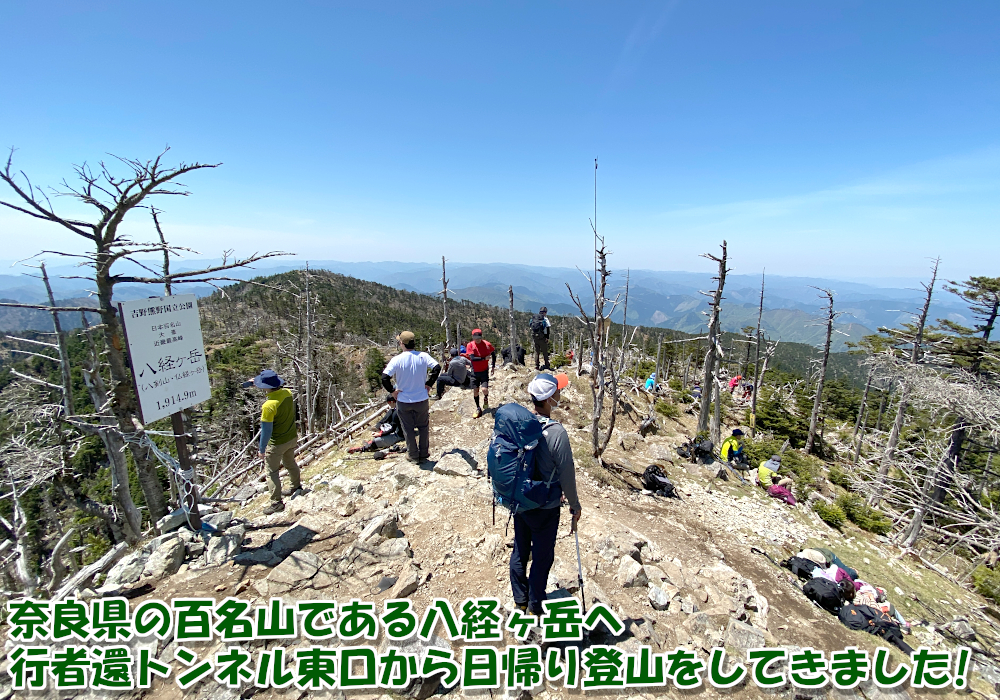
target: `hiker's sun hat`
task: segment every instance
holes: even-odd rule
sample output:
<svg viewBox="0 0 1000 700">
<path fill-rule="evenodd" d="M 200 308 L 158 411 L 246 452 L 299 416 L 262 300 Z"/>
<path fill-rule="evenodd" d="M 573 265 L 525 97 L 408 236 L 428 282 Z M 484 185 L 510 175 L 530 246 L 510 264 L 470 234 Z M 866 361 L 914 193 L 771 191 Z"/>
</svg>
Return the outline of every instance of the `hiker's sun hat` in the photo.
<svg viewBox="0 0 1000 700">
<path fill-rule="evenodd" d="M 279 377 L 274 370 L 266 369 L 252 379 L 242 384 L 242 388 L 248 388 L 255 385 L 258 388 L 271 390 L 279 388 L 284 385 L 284 381 Z"/>
<path fill-rule="evenodd" d="M 527 388 L 530 395 L 537 401 L 543 401 L 554 395 L 556 391 L 565 388 L 568 384 L 568 376 L 564 374 L 553 375 L 548 373 L 541 373 L 532 379 Z"/>
<path fill-rule="evenodd" d="M 410 331 L 402 331 L 398 336 L 398 341 L 404 345 L 411 343 L 415 340 L 415 335 Z"/>
</svg>

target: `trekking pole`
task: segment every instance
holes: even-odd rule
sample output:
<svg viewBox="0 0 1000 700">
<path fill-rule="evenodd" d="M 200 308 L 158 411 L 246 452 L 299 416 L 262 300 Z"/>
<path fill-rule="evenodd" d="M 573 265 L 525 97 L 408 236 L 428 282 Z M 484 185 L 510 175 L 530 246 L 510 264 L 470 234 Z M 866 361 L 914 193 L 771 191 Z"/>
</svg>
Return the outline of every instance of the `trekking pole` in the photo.
<svg viewBox="0 0 1000 700">
<path fill-rule="evenodd" d="M 576 551 L 578 562 L 578 581 L 580 588 L 582 606 L 584 615 L 586 614 L 586 609 L 584 585 L 582 570 L 582 562 L 580 553 L 579 538 L 578 533 L 577 522 L 574 518 L 571 522 L 571 529 L 575 536 Z"/>
</svg>

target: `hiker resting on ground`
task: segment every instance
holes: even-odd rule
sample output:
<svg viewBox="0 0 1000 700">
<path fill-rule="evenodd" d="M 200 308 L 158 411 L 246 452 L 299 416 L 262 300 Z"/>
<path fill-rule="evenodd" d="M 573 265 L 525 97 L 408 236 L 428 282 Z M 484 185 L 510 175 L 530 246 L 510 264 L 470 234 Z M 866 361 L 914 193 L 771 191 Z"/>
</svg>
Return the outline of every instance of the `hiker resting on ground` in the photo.
<svg viewBox="0 0 1000 700">
<path fill-rule="evenodd" d="M 444 392 L 444 386 L 450 386 L 467 387 L 471 382 L 472 365 L 469 359 L 460 355 L 458 349 L 454 348 L 450 352 L 450 359 L 447 370 L 439 375 L 437 382 L 437 388 L 436 399 L 442 399 Z"/>
<path fill-rule="evenodd" d="M 514 514 L 514 546 L 509 566 L 512 591 L 515 604 L 519 609 L 538 616 L 543 612 L 542 603 L 546 598 L 546 589 L 549 572 L 554 560 L 554 549 L 560 518 L 560 498 L 551 503 Z M 568 375 L 541 373 L 527 385 L 535 413 L 543 426 L 542 438 L 535 449 L 534 467 L 543 482 L 549 480 L 554 471 L 563 495 L 569 504 L 574 530 L 582 513 L 576 486 L 575 464 L 567 432 L 561 424 L 551 419 L 551 411 L 559 405 L 562 389 L 568 385 Z M 530 572 L 527 568 L 531 558 Z"/>
<path fill-rule="evenodd" d="M 539 310 L 538 314 L 533 317 L 529 323 L 529 328 L 531 332 L 534 349 L 534 355 L 535 369 L 549 370 L 549 341 L 551 322 L 547 317 L 547 308 L 543 306 Z M 539 367 L 539 355 L 541 354 L 545 364 Z"/>
<path fill-rule="evenodd" d="M 397 401 L 397 410 L 407 448 L 407 460 L 413 463 L 429 460 L 429 394 L 440 372 L 440 364 L 428 354 L 415 350 L 415 335 L 409 331 L 404 331 L 397 337 L 402 352 L 391 359 L 381 374 L 382 385 Z"/>
<path fill-rule="evenodd" d="M 748 471 L 750 468 L 748 458 L 743 451 L 743 438 L 744 434 L 741 429 L 737 428 L 732 431 L 732 435 L 724 440 L 720 449 L 720 455 L 722 460 L 729 463 L 732 468 L 742 471 Z"/>
<path fill-rule="evenodd" d="M 518 343 L 516 347 L 517 364 L 521 365 L 525 365 L 526 350 Z M 507 364 L 511 363 L 511 354 L 509 345 L 504 347 L 501 353 L 501 357 L 503 364 Z"/>
<path fill-rule="evenodd" d="M 373 439 L 360 446 L 348 449 L 348 453 L 367 452 L 385 449 L 403 440 L 403 433 L 399 418 L 396 400 L 391 393 L 386 395 L 387 412 L 378 423 L 380 429 L 372 433 Z"/>
<path fill-rule="evenodd" d="M 655 391 L 656 385 L 656 372 L 652 372 L 648 378 L 645 383 L 644 389 L 647 391 Z"/>
<path fill-rule="evenodd" d="M 301 489 L 300 470 L 295 459 L 297 436 L 294 399 L 292 393 L 284 387 L 284 381 L 272 370 L 263 370 L 259 375 L 241 385 L 246 388 L 253 386 L 268 391 L 267 398 L 262 406 L 259 456 L 265 460 L 268 488 L 270 495 L 270 504 L 263 509 L 263 514 L 273 514 L 284 510 L 283 496 L 290 496 Z M 283 491 L 279 475 L 282 464 L 287 469 L 291 486 Z"/>
<path fill-rule="evenodd" d="M 489 394 L 490 362 L 492 358 L 492 369 L 495 373 L 496 353 L 494 346 L 483 338 L 481 329 L 477 328 L 472 330 L 472 341 L 466 345 L 466 356 L 471 361 L 473 373 L 472 379 L 473 395 L 477 408 L 475 418 L 481 417 L 484 411 L 489 409 Z M 483 405 L 480 405 L 480 391 L 482 391 Z"/>
<path fill-rule="evenodd" d="M 793 481 L 791 478 L 778 476 L 778 472 L 781 466 L 781 454 L 775 454 L 767 461 L 761 463 L 758 469 L 758 480 L 761 487 L 766 489 L 773 485 L 785 486 L 786 487 L 792 485 Z"/>
</svg>

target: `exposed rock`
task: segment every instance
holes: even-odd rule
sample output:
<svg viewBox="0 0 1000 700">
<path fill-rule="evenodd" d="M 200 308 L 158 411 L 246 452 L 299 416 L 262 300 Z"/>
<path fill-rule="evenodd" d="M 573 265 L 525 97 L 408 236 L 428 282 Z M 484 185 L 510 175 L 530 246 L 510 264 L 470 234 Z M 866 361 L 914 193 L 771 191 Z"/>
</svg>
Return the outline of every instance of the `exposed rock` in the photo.
<svg viewBox="0 0 1000 700">
<path fill-rule="evenodd" d="M 658 585 L 665 581 L 670 582 L 664 571 L 657 566 L 650 564 L 644 564 L 645 571 L 650 582 Z"/>
<path fill-rule="evenodd" d="M 362 543 L 368 542 L 376 538 L 383 539 L 395 538 L 398 531 L 398 522 L 399 518 L 398 513 L 394 510 L 390 510 L 379 514 L 372 518 L 364 528 L 358 537 L 358 541 Z"/>
<path fill-rule="evenodd" d="M 303 584 L 316 575 L 322 565 L 322 561 L 316 554 L 298 551 L 292 553 L 279 565 L 272 570 L 266 578 L 268 586 L 269 595 L 273 595 L 283 593 Z"/>
<path fill-rule="evenodd" d="M 399 460 L 392 471 L 392 479 L 397 489 L 403 489 L 413 485 L 419 486 L 425 484 L 428 476 L 428 472 L 420 469 L 417 465 L 411 463 L 405 460 Z"/>
<path fill-rule="evenodd" d="M 390 598 L 402 598 L 408 596 L 417 590 L 422 580 L 422 573 L 414 566 L 411 563 L 399 576 L 389 595 Z"/>
<path fill-rule="evenodd" d="M 461 454 L 456 452 L 443 455 L 434 465 L 433 472 L 444 475 L 459 477 L 468 477 L 475 476 L 477 472 Z"/>
<path fill-rule="evenodd" d="M 188 520 L 187 515 L 182 509 L 177 509 L 158 520 L 156 524 L 156 530 L 162 533 L 167 533 L 186 525 Z"/>
<path fill-rule="evenodd" d="M 644 542 L 640 551 L 641 559 L 641 563 L 646 564 L 661 562 L 665 556 L 661 548 L 654 542 L 648 540 Z"/>
<path fill-rule="evenodd" d="M 222 536 L 210 538 L 206 554 L 206 563 L 210 565 L 220 564 L 242 552 L 242 542 L 245 536 L 245 526 L 238 525 L 227 529 Z"/>
<path fill-rule="evenodd" d="M 146 565 L 149 555 L 143 551 L 139 550 L 126 556 L 113 566 L 109 572 L 105 580 L 105 585 L 120 585 L 133 583 L 139 580 Z"/>
<path fill-rule="evenodd" d="M 234 563 L 248 566 L 257 564 L 272 567 L 278 565 L 282 560 L 266 546 L 241 552 L 234 559 Z"/>
<path fill-rule="evenodd" d="M 725 645 L 733 650 L 738 658 L 745 659 L 748 649 L 764 647 L 765 637 L 762 631 L 737 620 L 730 619 L 724 638 Z"/>
<path fill-rule="evenodd" d="M 146 562 L 143 572 L 143 576 L 158 579 L 171 575 L 177 572 L 184 560 L 186 547 L 184 542 L 175 537 L 164 543 L 151 554 Z"/>
<path fill-rule="evenodd" d="M 221 511 L 219 512 L 205 516 L 202 520 L 203 523 L 209 525 L 217 530 L 226 530 L 229 526 L 232 520 L 232 513 L 229 511 Z"/>
<path fill-rule="evenodd" d="M 627 433 L 622 435 L 618 442 L 619 446 L 626 451 L 633 451 L 642 447 L 645 443 L 645 439 L 639 435 L 634 433 Z"/>
<path fill-rule="evenodd" d="M 339 474 L 330 481 L 330 489 L 335 492 L 347 495 L 354 494 L 362 494 L 364 490 L 364 486 L 362 482 L 357 480 L 351 479 L 341 474 Z"/>
<path fill-rule="evenodd" d="M 669 592 L 663 588 L 654 584 L 650 584 L 648 591 L 648 598 L 653 608 L 662 611 L 668 609 L 673 596 L 676 592 L 676 589 L 672 589 L 673 593 Z"/>
<path fill-rule="evenodd" d="M 293 552 L 302 549 L 319 533 L 315 530 L 307 526 L 300 521 L 285 531 L 272 542 L 270 546 L 271 550 L 279 559 L 283 559 Z"/>
<path fill-rule="evenodd" d="M 677 454 L 668 446 L 657 443 L 648 444 L 647 452 L 652 459 L 660 461 L 673 461 Z"/>
<path fill-rule="evenodd" d="M 377 550 L 379 555 L 386 558 L 409 557 L 413 557 L 413 553 L 410 548 L 409 541 L 404 537 L 398 537 L 387 540 L 380 545 Z"/>
<path fill-rule="evenodd" d="M 152 539 L 143 546 L 142 549 L 146 554 L 150 554 L 168 541 L 179 537 L 179 534 L 175 532 L 170 532 L 172 533 L 162 534 Z"/>
<path fill-rule="evenodd" d="M 968 620 L 962 617 L 955 617 L 953 621 L 942 625 L 941 629 L 945 630 L 959 639 L 966 641 L 970 641 L 976 639 L 976 633 L 968 621 Z"/>
<path fill-rule="evenodd" d="M 194 540 L 186 543 L 186 556 L 189 558 L 196 558 L 201 556 L 206 551 L 206 545 L 204 541 L 200 540 Z"/>
<path fill-rule="evenodd" d="M 642 587 L 647 585 L 648 581 L 648 577 L 643 566 L 633 559 L 629 557 L 623 557 L 619 566 L 618 572 L 616 577 L 624 588 L 633 587 Z"/>
</svg>

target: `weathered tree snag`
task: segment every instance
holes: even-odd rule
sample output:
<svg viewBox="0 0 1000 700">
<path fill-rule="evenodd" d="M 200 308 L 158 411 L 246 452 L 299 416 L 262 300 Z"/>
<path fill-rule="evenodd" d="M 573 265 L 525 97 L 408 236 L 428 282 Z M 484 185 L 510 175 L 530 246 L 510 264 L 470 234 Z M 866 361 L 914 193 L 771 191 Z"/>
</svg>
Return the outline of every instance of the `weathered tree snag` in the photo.
<svg viewBox="0 0 1000 700">
<path fill-rule="evenodd" d="M 704 377 L 697 431 L 702 432 L 708 430 L 709 424 L 711 400 L 713 392 L 712 386 L 716 379 L 716 369 L 717 359 L 720 352 L 718 344 L 722 295 L 728 270 L 726 266 L 727 256 L 727 243 L 724 239 L 722 246 L 721 258 L 707 253 L 702 256 L 718 263 L 718 273 L 712 278 L 717 281 L 717 286 L 714 292 L 700 292 L 706 296 L 711 297 L 710 306 L 710 320 L 708 330 L 709 346 L 705 356 Z"/>
<path fill-rule="evenodd" d="M 836 317 L 834 310 L 832 291 L 824 289 L 821 296 L 825 296 L 828 302 L 826 312 L 826 336 L 821 364 L 814 401 L 810 418 L 810 425 L 805 450 L 808 455 L 813 451 L 817 429 L 818 420 L 822 401 L 822 393 L 828 365 L 833 331 L 833 324 Z"/>
</svg>

